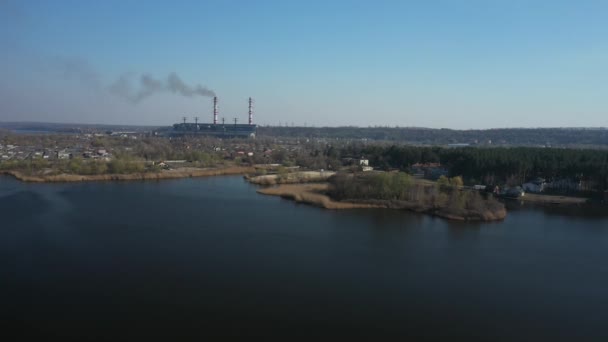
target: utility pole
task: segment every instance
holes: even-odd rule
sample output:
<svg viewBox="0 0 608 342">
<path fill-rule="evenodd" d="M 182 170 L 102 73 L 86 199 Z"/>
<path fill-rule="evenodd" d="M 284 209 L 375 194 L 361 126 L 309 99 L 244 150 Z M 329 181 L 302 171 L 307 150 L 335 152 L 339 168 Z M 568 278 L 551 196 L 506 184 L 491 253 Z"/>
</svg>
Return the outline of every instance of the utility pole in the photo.
<svg viewBox="0 0 608 342">
<path fill-rule="evenodd" d="M 185 126 L 187 118 L 187 117 L 183 116 L 185 117 L 182 117 L 182 119 Z"/>
</svg>

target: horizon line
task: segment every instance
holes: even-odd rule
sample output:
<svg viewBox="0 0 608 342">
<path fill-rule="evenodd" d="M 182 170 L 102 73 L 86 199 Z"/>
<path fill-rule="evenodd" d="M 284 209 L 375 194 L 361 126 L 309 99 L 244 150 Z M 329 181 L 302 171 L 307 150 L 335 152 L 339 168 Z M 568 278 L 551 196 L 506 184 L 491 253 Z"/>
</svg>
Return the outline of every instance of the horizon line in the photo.
<svg viewBox="0 0 608 342">
<path fill-rule="evenodd" d="M 602 126 L 573 126 L 521 127 L 502 127 L 480 128 L 456 128 L 442 127 L 438 128 L 417 126 L 383 125 L 366 126 L 352 125 L 323 126 L 309 125 L 277 125 L 265 124 L 254 124 L 259 127 L 284 128 L 305 128 L 309 129 L 336 128 L 352 128 L 371 129 L 375 128 L 396 129 L 416 129 L 439 130 L 470 131 L 496 130 L 507 129 L 518 129 L 522 130 L 527 129 L 531 130 L 538 129 L 568 129 L 591 130 L 606 130 L 608 127 Z M 75 126 L 79 125 L 86 126 L 122 126 L 145 127 L 170 127 L 174 124 L 164 125 L 157 125 L 151 124 L 147 125 L 137 124 L 121 124 L 87 123 L 65 122 L 56 122 L 34 121 L 27 120 L 21 121 L 4 121 L 0 120 L 0 126 L 7 124 L 37 124 L 60 125 L 71 125 Z M 207 124 L 203 122 L 199 122 L 199 124 Z"/>
</svg>

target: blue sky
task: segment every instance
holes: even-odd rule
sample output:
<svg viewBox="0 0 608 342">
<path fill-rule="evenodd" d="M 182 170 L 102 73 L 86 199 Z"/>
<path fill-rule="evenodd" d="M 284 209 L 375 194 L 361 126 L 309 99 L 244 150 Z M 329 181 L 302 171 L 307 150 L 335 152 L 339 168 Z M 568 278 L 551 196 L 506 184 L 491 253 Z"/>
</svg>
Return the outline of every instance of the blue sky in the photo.
<svg viewBox="0 0 608 342">
<path fill-rule="evenodd" d="M 2 1 L 0 5 L 0 73 L 0 121 L 31 120 L 37 121 L 169 125 L 182 116 L 200 116 L 205 122 L 211 119 L 211 99 L 206 97 L 185 97 L 162 91 L 135 104 L 113 95 L 106 89 L 122 75 L 128 75 L 135 84 L 142 73 L 161 79 L 175 71 L 188 85 L 201 84 L 216 92 L 220 99 L 221 116 L 246 121 L 247 99 L 251 95 L 256 100 L 255 121 L 260 124 L 285 124 L 325 126 L 351 125 L 414 126 L 454 128 L 608 126 L 608 1 L 595 1 L 265 1 Z M 69 74 L 64 65 L 77 66 Z"/>
</svg>

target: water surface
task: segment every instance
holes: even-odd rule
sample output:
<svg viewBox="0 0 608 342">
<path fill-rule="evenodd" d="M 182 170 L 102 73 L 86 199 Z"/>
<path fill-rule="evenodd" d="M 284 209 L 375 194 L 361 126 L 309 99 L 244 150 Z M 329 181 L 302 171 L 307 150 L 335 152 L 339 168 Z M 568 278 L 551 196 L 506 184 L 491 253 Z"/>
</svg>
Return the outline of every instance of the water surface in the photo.
<svg viewBox="0 0 608 342">
<path fill-rule="evenodd" d="M 2 319 L 24 334 L 53 336 L 121 338 L 231 336 L 255 335 L 276 337 L 311 336 L 423 337 L 438 340 L 454 336 L 471 340 L 607 340 L 608 328 L 608 218 L 600 215 L 584 217 L 553 209 L 513 208 L 504 223 L 453 223 L 428 216 L 388 210 L 329 211 L 261 195 L 239 177 L 225 177 L 139 182 L 111 182 L 72 184 L 24 184 L 7 177 L 0 177 L 0 266 Z"/>
</svg>

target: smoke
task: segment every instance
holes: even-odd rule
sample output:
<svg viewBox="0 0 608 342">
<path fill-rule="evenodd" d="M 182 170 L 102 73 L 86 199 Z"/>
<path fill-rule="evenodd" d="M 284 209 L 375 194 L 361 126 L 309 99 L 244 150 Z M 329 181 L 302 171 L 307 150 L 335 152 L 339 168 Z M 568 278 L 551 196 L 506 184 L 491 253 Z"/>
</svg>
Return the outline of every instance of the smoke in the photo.
<svg viewBox="0 0 608 342">
<path fill-rule="evenodd" d="M 195 96 L 214 97 L 216 93 L 198 84 L 192 87 L 187 85 L 181 80 L 177 74 L 173 72 L 174 73 L 169 74 L 167 81 L 167 88 L 174 93 L 177 93 L 189 97 Z"/>
<path fill-rule="evenodd" d="M 50 59 L 44 63 L 43 67 L 49 70 L 67 80 L 79 82 L 83 86 L 92 89 L 102 89 L 102 83 L 99 75 L 95 69 L 85 60 L 74 58 L 64 58 L 56 57 Z"/>
<path fill-rule="evenodd" d="M 211 90 L 199 84 L 191 85 L 186 84 L 174 71 L 166 77 L 160 80 L 149 73 L 139 75 L 135 73 L 125 73 L 121 75 L 114 81 L 108 85 L 104 85 L 101 77 L 94 67 L 91 66 L 86 60 L 75 58 L 54 57 L 49 59 L 46 63 L 47 68 L 55 75 L 67 80 L 77 82 L 84 87 L 91 90 L 107 92 L 131 103 L 139 103 L 147 98 L 160 93 L 170 93 L 180 95 L 186 97 L 194 97 L 198 96 L 207 97 L 212 97 L 216 94 Z"/>
<path fill-rule="evenodd" d="M 145 99 L 158 93 L 167 92 L 180 95 L 187 97 L 203 96 L 204 97 L 212 97 L 216 94 L 211 90 L 199 84 L 191 86 L 187 84 L 173 71 L 164 79 L 157 79 L 149 74 L 143 74 L 137 78 L 131 73 L 121 75 L 117 80 L 108 87 L 109 92 L 126 100 L 133 103 L 138 103 Z M 133 78 L 136 78 L 135 87 L 133 84 Z"/>
</svg>

